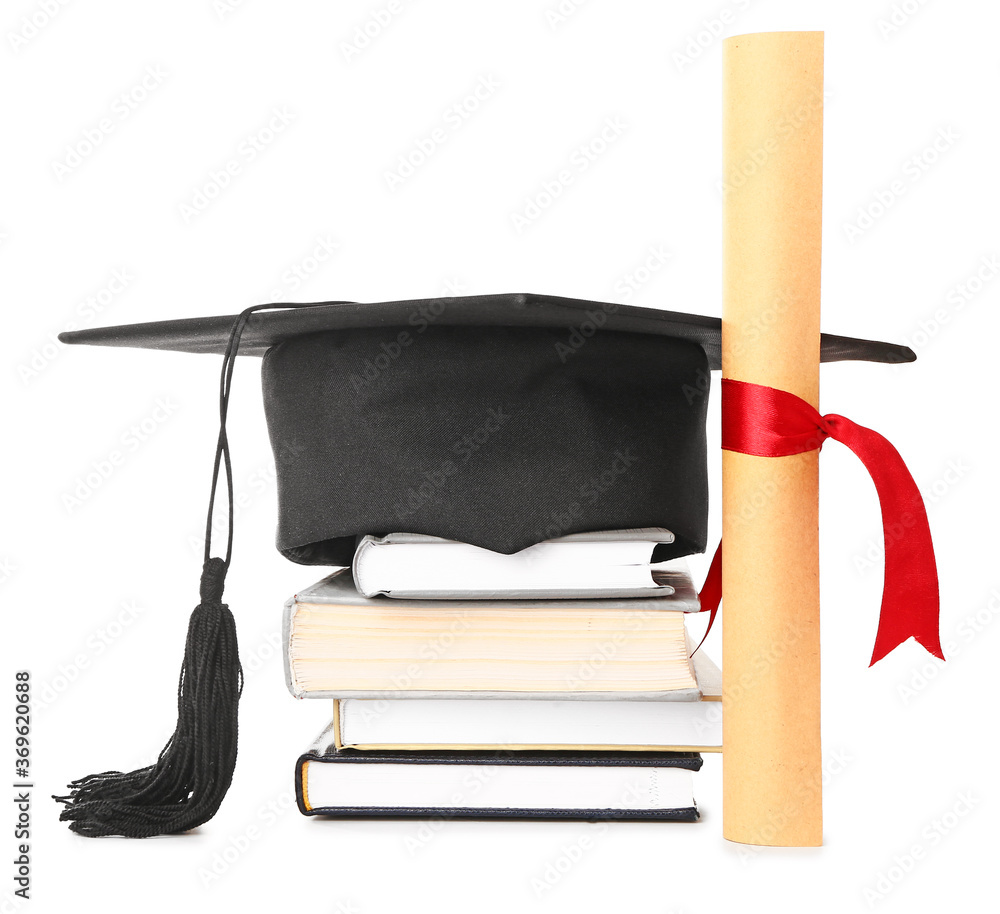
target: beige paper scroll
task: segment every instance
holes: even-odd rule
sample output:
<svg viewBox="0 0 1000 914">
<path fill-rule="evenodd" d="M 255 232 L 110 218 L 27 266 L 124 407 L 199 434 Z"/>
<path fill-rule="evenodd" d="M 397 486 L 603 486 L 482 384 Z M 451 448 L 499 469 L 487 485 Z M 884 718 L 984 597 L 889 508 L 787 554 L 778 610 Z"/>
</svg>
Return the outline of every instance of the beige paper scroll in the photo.
<svg viewBox="0 0 1000 914">
<path fill-rule="evenodd" d="M 723 829 L 725 838 L 752 845 L 815 846 L 822 844 L 818 539 L 818 451 L 778 459 L 723 452 Z M 724 41 L 723 193 L 724 197 L 723 376 L 788 390 L 818 407 L 820 320 L 823 84 L 823 32 L 785 32 L 736 36 Z"/>
</svg>

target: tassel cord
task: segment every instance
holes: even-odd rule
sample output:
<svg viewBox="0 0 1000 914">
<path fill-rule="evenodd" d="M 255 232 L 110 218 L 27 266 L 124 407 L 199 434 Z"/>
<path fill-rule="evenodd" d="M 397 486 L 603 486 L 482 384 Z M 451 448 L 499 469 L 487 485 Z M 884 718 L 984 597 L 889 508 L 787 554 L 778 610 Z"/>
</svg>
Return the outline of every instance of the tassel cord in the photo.
<svg viewBox="0 0 1000 914">
<path fill-rule="evenodd" d="M 230 449 L 226 426 L 234 368 L 242 336 L 252 314 L 258 311 L 315 307 L 334 303 L 260 304 L 246 309 L 235 319 L 225 350 L 219 385 L 219 429 L 214 460 L 206 527 L 204 562 L 200 585 L 200 601 L 190 617 L 177 696 L 178 717 L 176 727 L 154 764 L 130 772 L 104 771 L 70 782 L 68 794 L 53 798 L 64 805 L 59 817 L 76 833 L 87 837 L 120 836 L 141 838 L 187 831 L 208 821 L 216 813 L 233 779 L 238 746 L 238 703 L 244 686 L 233 614 L 222 600 L 226 575 L 233 555 L 234 489 Z M 211 557 L 213 519 L 220 474 L 226 475 L 227 513 L 227 542 L 225 558 Z"/>
</svg>

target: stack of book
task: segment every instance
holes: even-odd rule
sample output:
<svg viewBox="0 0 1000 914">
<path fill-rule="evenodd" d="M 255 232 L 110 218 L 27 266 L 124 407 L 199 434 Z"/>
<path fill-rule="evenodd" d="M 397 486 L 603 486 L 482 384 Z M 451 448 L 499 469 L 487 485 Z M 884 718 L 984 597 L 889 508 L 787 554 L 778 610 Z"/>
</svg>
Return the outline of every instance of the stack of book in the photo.
<svg viewBox="0 0 1000 914">
<path fill-rule="evenodd" d="M 408 534 L 362 538 L 352 568 L 339 570 L 287 601 L 284 630 L 287 683 L 295 698 L 333 699 L 333 719 L 296 765 L 296 789 L 301 812 L 311 815 L 530 817 L 697 820 L 692 774 L 702 766 L 701 752 L 721 752 L 721 678 L 718 668 L 687 637 L 684 614 L 700 609 L 685 559 L 668 558 L 672 535 L 659 528 L 562 537 L 506 557 L 461 543 Z"/>
</svg>

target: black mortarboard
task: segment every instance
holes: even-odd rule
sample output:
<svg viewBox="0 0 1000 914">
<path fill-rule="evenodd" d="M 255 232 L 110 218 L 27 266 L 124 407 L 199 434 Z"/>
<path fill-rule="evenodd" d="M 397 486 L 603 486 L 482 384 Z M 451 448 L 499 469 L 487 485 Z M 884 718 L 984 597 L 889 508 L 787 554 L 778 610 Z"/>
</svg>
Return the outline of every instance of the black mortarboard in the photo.
<svg viewBox="0 0 1000 914">
<path fill-rule="evenodd" d="M 276 463 L 279 504 L 278 548 L 288 559 L 305 564 L 349 564 L 357 535 L 403 532 L 437 535 L 508 554 L 547 538 L 587 531 L 659 526 L 674 532 L 673 556 L 705 550 L 708 500 L 705 420 L 711 370 L 720 367 L 721 322 L 718 318 L 541 295 L 508 294 L 361 304 L 341 302 L 257 306 L 238 315 L 166 321 L 61 333 L 61 342 L 222 354 L 220 430 L 212 483 L 212 502 L 220 471 L 226 473 L 231 508 L 231 478 L 225 422 L 236 354 L 263 356 L 264 407 Z M 186 830 L 212 818 L 228 787 L 236 757 L 236 710 L 241 680 L 231 615 L 220 599 L 233 536 L 224 559 L 210 557 L 211 507 L 200 603 L 191 620 L 181 681 L 177 730 L 155 766 L 135 772 L 98 774 L 73 783 L 62 814 L 80 834 L 145 836 Z M 916 358 L 907 346 L 822 335 L 821 361 L 858 360 L 898 363 Z"/>
</svg>

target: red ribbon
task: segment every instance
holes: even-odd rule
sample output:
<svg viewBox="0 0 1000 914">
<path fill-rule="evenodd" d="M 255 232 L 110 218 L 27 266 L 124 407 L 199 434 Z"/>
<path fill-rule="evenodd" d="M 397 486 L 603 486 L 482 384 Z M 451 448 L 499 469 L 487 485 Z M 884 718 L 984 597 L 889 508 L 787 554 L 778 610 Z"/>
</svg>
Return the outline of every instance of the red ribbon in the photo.
<svg viewBox="0 0 1000 914">
<path fill-rule="evenodd" d="M 933 655 L 944 659 L 939 637 L 939 586 L 933 545 L 924 504 L 918 488 L 897 450 L 881 435 L 837 414 L 820 415 L 809 403 L 788 392 L 747 382 L 724 379 L 722 383 L 722 449 L 758 456 L 779 457 L 820 449 L 828 436 L 844 444 L 858 456 L 873 479 L 880 500 L 885 548 L 884 587 L 879 625 L 871 661 L 871 666 L 912 636 Z M 710 629 L 721 599 L 721 543 L 701 593 L 702 611 L 710 611 Z"/>
</svg>

